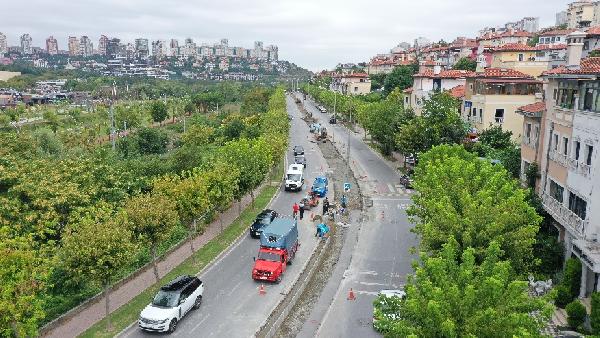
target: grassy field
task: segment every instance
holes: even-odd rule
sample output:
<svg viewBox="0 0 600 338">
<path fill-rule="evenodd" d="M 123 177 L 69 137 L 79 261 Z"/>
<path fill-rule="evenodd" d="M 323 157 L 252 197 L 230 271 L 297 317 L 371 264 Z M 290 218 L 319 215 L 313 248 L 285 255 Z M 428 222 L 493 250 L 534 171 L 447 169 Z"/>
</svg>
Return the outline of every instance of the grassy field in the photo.
<svg viewBox="0 0 600 338">
<path fill-rule="evenodd" d="M 147 305 L 158 290 L 160 286 L 180 275 L 187 274 L 196 274 L 200 271 L 217 256 L 226 249 L 239 237 L 241 233 L 245 232 L 258 213 L 264 209 L 273 196 L 278 190 L 280 186 L 271 186 L 269 185 L 262 190 L 255 200 L 254 207 L 247 207 L 235 221 L 220 234 L 200 249 L 194 253 L 195 263 L 193 265 L 193 259 L 190 257 L 152 286 L 115 311 L 111 315 L 111 321 L 112 329 L 107 332 L 106 325 L 107 327 L 106 318 L 94 325 L 82 334 L 81 337 L 112 337 L 121 331 L 133 322 L 137 320 L 142 309 Z M 279 181 L 283 173 L 283 161 L 272 174 L 268 182 L 275 181 Z"/>
</svg>

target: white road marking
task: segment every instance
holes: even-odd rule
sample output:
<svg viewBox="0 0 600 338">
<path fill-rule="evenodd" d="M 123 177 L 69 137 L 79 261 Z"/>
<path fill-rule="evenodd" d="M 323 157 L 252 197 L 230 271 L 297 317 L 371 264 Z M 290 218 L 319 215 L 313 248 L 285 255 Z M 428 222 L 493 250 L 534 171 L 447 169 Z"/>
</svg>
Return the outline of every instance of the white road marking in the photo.
<svg viewBox="0 0 600 338">
<path fill-rule="evenodd" d="M 397 192 L 396 191 L 396 190 L 392 184 L 388 183 L 387 185 L 391 193 Z"/>
<path fill-rule="evenodd" d="M 380 293 L 376 291 L 368 291 L 356 290 L 352 290 L 357 294 L 362 294 L 376 296 Z"/>
<path fill-rule="evenodd" d="M 199 325 L 202 325 L 210 316 L 210 314 L 207 314 L 203 319 L 194 326 L 190 332 L 193 332 L 201 326 Z"/>
<path fill-rule="evenodd" d="M 233 287 L 229 293 L 230 297 L 236 289 L 241 285 L 242 281 L 239 282 Z"/>
<path fill-rule="evenodd" d="M 358 281 L 357 283 L 362 285 L 373 286 L 388 286 L 389 284 L 380 283 L 372 282 L 364 282 Z"/>
</svg>

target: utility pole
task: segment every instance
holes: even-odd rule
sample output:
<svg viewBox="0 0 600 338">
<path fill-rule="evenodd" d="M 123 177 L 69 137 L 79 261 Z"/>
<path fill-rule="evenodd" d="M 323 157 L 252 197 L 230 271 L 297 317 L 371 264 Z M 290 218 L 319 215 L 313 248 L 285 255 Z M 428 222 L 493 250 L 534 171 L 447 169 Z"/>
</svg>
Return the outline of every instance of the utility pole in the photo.
<svg viewBox="0 0 600 338">
<path fill-rule="evenodd" d="M 337 115 L 336 111 L 337 95 L 337 91 L 334 91 L 334 119 L 337 124 Z"/>
</svg>

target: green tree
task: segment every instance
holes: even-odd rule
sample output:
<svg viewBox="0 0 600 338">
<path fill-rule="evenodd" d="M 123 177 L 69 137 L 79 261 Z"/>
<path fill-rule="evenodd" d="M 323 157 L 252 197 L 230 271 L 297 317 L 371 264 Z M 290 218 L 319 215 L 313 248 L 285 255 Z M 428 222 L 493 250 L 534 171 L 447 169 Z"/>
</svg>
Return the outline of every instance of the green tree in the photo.
<svg viewBox="0 0 600 338">
<path fill-rule="evenodd" d="M 488 146 L 494 149 L 504 149 L 513 146 L 512 137 L 512 132 L 508 130 L 504 131 L 501 126 L 491 126 L 480 133 L 478 137 L 479 142 Z"/>
<path fill-rule="evenodd" d="M 139 148 L 139 152 L 142 154 L 162 154 L 166 152 L 169 139 L 168 135 L 163 131 L 159 129 L 155 128 L 142 128 L 134 136 L 137 141 Z"/>
<path fill-rule="evenodd" d="M 520 187 L 518 182 L 510 177 L 504 168 L 478 159 L 461 146 L 441 145 L 421 155 L 415 171 L 415 187 L 419 194 L 413 195 L 414 205 L 410 207 L 409 212 L 416 224 L 414 231 L 421 236 L 421 246 L 423 250 L 435 253 L 440 251 L 448 238 L 454 237 L 461 248 L 473 247 L 476 257 L 481 258 L 490 242 L 495 241 L 500 245 L 506 257 L 518 273 L 526 273 L 534 266 L 533 247 L 541 219 L 527 201 L 528 192 Z"/>
<path fill-rule="evenodd" d="M 477 63 L 476 61 L 468 57 L 461 57 L 456 63 L 453 67 L 453 69 L 460 70 L 464 70 L 476 72 Z"/>
<path fill-rule="evenodd" d="M 413 85 L 413 76 L 415 72 L 414 67 L 408 66 L 396 66 L 391 73 L 386 76 L 384 83 L 384 92 L 386 95 L 390 93 L 395 89 L 398 88 L 401 90 L 407 89 Z"/>
<path fill-rule="evenodd" d="M 110 305 L 109 290 L 114 278 L 120 270 L 130 262 L 135 248 L 131 241 L 131 234 L 126 225 L 126 220 L 123 215 L 115 215 L 108 204 L 103 204 L 89 210 L 85 217 L 70 225 L 62 242 L 61 259 L 64 265 L 72 275 L 90 279 L 103 287 L 105 298 L 105 315 L 107 319 L 107 330 L 111 330 L 110 317 Z"/>
<path fill-rule="evenodd" d="M 161 123 L 167 119 L 168 115 L 167 107 L 165 103 L 159 100 L 154 100 L 156 101 L 153 101 L 150 108 L 150 112 L 153 120 L 155 122 Z"/>
<path fill-rule="evenodd" d="M 178 223 L 178 216 L 175 203 L 167 197 L 157 194 L 152 194 L 141 194 L 133 197 L 128 200 L 125 205 L 125 210 L 134 238 L 149 247 L 152 257 L 152 261 L 154 273 L 157 283 L 159 280 L 159 276 L 157 264 L 157 246 L 164 240 L 169 237 Z"/>
<path fill-rule="evenodd" d="M 37 336 L 39 323 L 45 316 L 41 294 L 45 289 L 49 271 L 49 262 L 41 256 L 42 252 L 36 252 L 33 242 L 26 237 L 20 237 L 12 238 L 8 236 L 8 227 L 0 227 L 0 335 L 4 337 L 30 337 Z"/>
<path fill-rule="evenodd" d="M 593 333 L 597 334 L 600 333 L 600 293 L 598 292 L 594 292 L 591 296 L 591 305 L 590 324 L 593 331 Z"/>
<path fill-rule="evenodd" d="M 411 153 L 415 154 L 429 150 L 431 147 L 442 144 L 459 144 L 465 139 L 467 131 L 467 126 L 458 113 L 459 102 L 446 92 L 434 93 L 430 98 L 424 100 L 422 115 L 407 120 L 407 122 L 400 125 L 399 131 L 396 135 L 396 143 L 398 148 L 402 153 L 407 154 Z"/>
<path fill-rule="evenodd" d="M 60 126 L 60 120 L 58 116 L 54 111 L 46 110 L 43 114 L 43 118 L 45 121 L 50 127 L 55 134 Z"/>
<path fill-rule="evenodd" d="M 394 149 L 396 144 L 395 139 L 395 135 L 400 120 L 403 113 L 403 106 L 391 98 L 386 100 L 361 106 L 359 113 L 359 119 L 365 128 L 380 145 L 382 151 L 385 155 L 389 155 Z"/>
<path fill-rule="evenodd" d="M 476 249 L 470 248 L 461 249 L 459 243 L 450 237 L 438 256 L 421 255 L 421 264 L 415 266 L 415 276 L 410 276 L 405 288 L 406 296 L 404 300 L 385 304 L 387 306 L 395 306 L 394 311 L 388 308 L 384 311 L 395 313 L 395 317 L 385 317 L 376 324 L 386 337 L 510 337 L 541 337 L 540 331 L 546 324 L 552 312 L 552 308 L 546 299 L 529 297 L 527 282 L 514 280 L 510 262 L 501 260 L 503 254 L 499 243 L 492 241 L 485 250 L 481 263 L 477 264 Z M 382 310 L 384 298 L 380 297 L 375 301 L 375 315 Z"/>
<path fill-rule="evenodd" d="M 386 74 L 382 73 L 380 74 L 372 74 L 369 76 L 371 81 L 371 88 L 374 92 L 380 89 L 384 86 L 386 77 Z"/>
</svg>

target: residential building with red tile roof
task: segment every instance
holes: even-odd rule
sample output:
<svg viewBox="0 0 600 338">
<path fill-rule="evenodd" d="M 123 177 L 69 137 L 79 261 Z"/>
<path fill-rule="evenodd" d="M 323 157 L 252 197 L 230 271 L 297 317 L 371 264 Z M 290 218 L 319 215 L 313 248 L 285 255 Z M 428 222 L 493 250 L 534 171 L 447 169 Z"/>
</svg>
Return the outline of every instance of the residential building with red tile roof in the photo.
<svg viewBox="0 0 600 338">
<path fill-rule="evenodd" d="M 369 94 L 371 90 L 371 81 L 368 74 L 364 73 L 351 73 L 349 74 L 337 74 L 332 77 L 332 81 L 330 87 L 331 90 L 339 92 L 343 94 L 354 95 L 360 95 Z"/>
<path fill-rule="evenodd" d="M 535 77 L 540 77 L 546 71 L 565 64 L 567 44 L 558 44 L 548 45 L 546 44 L 531 46 L 519 43 L 517 44 L 509 44 L 493 47 L 491 49 L 492 60 L 490 65 L 491 67 L 500 68 L 514 69 Z"/>
<path fill-rule="evenodd" d="M 501 126 L 503 130 L 511 131 L 515 140 L 521 140 L 523 124 L 523 117 L 517 114 L 517 108 L 540 101 L 542 96 L 542 82 L 527 74 L 513 69 L 493 68 L 488 68 L 481 72 L 477 73 L 473 76 L 469 76 L 466 80 L 464 97 L 461 107 L 461 114 L 464 120 L 470 123 L 475 130 L 483 130 L 495 125 Z"/>
<path fill-rule="evenodd" d="M 519 112 L 524 118 L 521 150 L 522 170 L 524 174 L 534 163 L 539 171 L 539 178 L 535 179 L 535 190 L 541 199 L 544 209 L 552 218 L 552 224 L 558 231 L 558 237 L 565 249 L 566 257 L 575 257 L 582 262 L 581 285 L 578 296 L 583 298 L 600 289 L 600 207 L 600 158 L 600 57 L 580 59 L 583 44 L 580 35 L 575 35 L 570 42 L 568 56 L 565 66 L 546 72 L 545 104 L 528 105 L 519 108 Z M 527 176 L 523 175 L 523 183 L 530 183 Z"/>
<path fill-rule="evenodd" d="M 488 33 L 476 38 L 480 48 L 488 47 L 493 46 L 499 46 L 507 44 L 512 44 L 517 43 L 522 44 L 526 44 L 533 35 L 532 33 L 525 31 L 516 31 L 511 29 L 501 33 Z"/>
<path fill-rule="evenodd" d="M 441 66 L 437 65 L 432 68 L 422 67 L 418 73 L 413 76 L 413 85 L 411 90 L 410 97 L 405 103 L 408 106 L 412 108 L 416 115 L 420 115 L 422 111 L 423 101 L 435 92 L 445 90 L 450 90 L 459 86 L 464 86 L 468 77 L 472 77 L 476 75 L 474 72 L 463 70 L 442 70 Z"/>
</svg>

